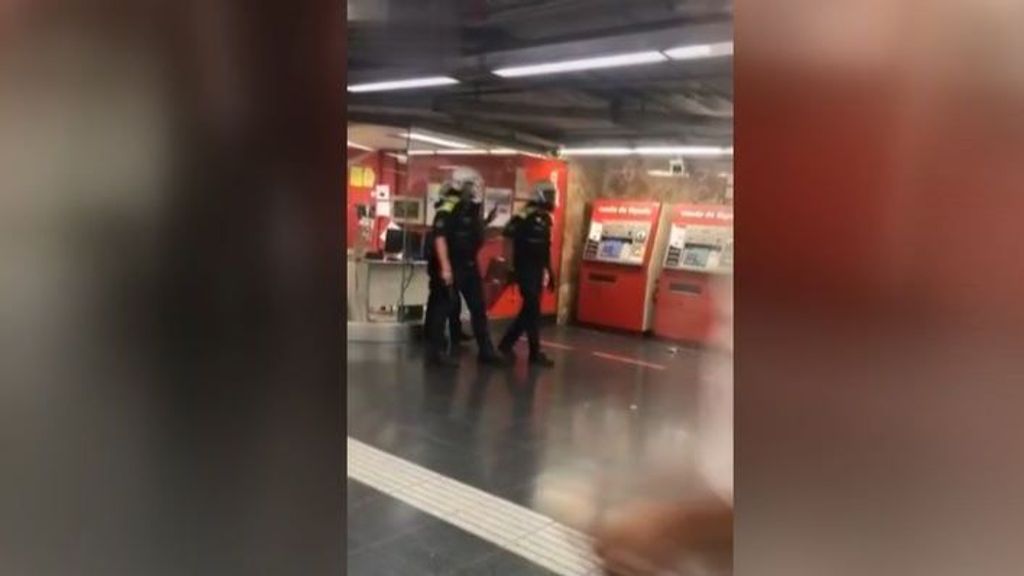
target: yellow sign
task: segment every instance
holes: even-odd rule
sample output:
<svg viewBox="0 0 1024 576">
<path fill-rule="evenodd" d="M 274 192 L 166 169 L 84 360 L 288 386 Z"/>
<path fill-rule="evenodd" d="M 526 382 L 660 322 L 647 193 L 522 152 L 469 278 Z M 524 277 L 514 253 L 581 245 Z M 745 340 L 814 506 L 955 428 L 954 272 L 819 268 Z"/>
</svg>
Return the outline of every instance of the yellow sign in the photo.
<svg viewBox="0 0 1024 576">
<path fill-rule="evenodd" d="M 353 187 L 368 188 L 374 187 L 376 183 L 376 176 L 375 172 L 372 168 L 359 166 L 353 166 L 350 168 L 349 181 L 349 185 Z"/>
</svg>

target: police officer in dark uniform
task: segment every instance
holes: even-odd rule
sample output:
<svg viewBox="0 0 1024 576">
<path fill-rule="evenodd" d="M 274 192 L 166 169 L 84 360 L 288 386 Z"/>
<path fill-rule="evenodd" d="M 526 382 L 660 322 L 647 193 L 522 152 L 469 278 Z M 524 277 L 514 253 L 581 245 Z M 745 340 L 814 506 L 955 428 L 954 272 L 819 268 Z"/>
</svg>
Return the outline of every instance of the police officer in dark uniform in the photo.
<svg viewBox="0 0 1024 576">
<path fill-rule="evenodd" d="M 448 323 L 450 346 L 453 347 L 459 344 L 473 339 L 474 338 L 464 332 L 461 319 L 461 296 L 456 293 L 453 297 Z M 439 210 L 447 201 L 444 195 L 434 203 L 435 211 Z"/>
<path fill-rule="evenodd" d="M 449 333 L 451 347 L 475 339 L 463 330 L 462 317 L 462 297 L 457 293 L 454 298 L 449 319 Z M 497 213 L 497 206 L 495 206 L 482 221 L 482 226 L 487 227 L 496 219 Z M 477 213 L 476 218 L 482 213 L 483 205 L 481 197 L 474 197 L 473 202 L 474 208 Z M 435 205 L 435 208 L 439 208 L 444 204 L 444 199 L 440 199 Z"/>
<path fill-rule="evenodd" d="M 451 314 L 454 300 L 458 297 L 454 284 L 454 275 L 451 264 L 449 237 L 451 212 L 458 199 L 459 191 L 449 182 L 442 187 L 441 198 L 435 206 L 436 212 L 431 231 L 427 234 L 426 253 L 428 263 L 429 291 L 424 327 L 426 343 L 426 358 L 429 363 L 444 366 L 458 364 L 446 354 L 448 343 L 445 337 L 445 327 Z"/>
<path fill-rule="evenodd" d="M 502 364 L 502 359 L 496 352 L 490 337 L 483 294 L 483 285 L 476 258 L 483 241 L 484 227 L 480 213 L 474 206 L 472 200 L 477 184 L 469 180 L 456 180 L 445 186 L 442 205 L 437 209 L 431 233 L 430 275 L 431 286 L 426 323 L 428 346 L 428 360 L 437 364 L 452 364 L 451 360 L 442 354 L 445 348 L 444 327 L 450 320 L 455 299 L 462 295 L 470 312 L 474 336 L 477 342 L 479 362 L 490 364 Z"/>
<path fill-rule="evenodd" d="M 530 365 L 553 367 L 553 361 L 540 350 L 539 325 L 541 310 L 541 298 L 544 288 L 552 283 L 553 277 L 550 262 L 552 219 L 556 189 L 550 182 L 540 182 L 535 187 L 535 196 L 523 212 L 514 216 L 505 228 L 504 236 L 511 241 L 513 251 L 512 258 L 514 275 L 522 297 L 522 306 L 519 314 L 504 336 L 498 350 L 509 359 L 514 360 L 513 347 L 525 330 L 528 337 Z"/>
</svg>

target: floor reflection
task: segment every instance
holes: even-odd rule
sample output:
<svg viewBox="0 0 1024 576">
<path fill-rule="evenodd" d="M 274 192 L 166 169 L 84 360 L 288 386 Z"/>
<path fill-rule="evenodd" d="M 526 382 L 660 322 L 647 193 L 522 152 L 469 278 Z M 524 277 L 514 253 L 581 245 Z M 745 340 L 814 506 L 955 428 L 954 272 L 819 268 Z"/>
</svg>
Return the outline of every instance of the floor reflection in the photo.
<svg viewBox="0 0 1024 576">
<path fill-rule="evenodd" d="M 351 436 L 457 480 L 530 507 L 578 527 L 585 527 L 610 506 L 636 494 L 652 495 L 664 491 L 678 496 L 692 462 L 699 353 L 693 350 L 672 350 L 659 342 L 562 327 L 549 336 L 573 350 L 550 349 L 558 364 L 552 370 L 532 369 L 522 363 L 510 368 L 479 367 L 466 350 L 460 367 L 451 371 L 429 369 L 422 364 L 418 346 L 349 345 L 348 431 Z M 594 357 L 593 350 L 640 358 L 668 366 L 664 371 Z"/>
</svg>

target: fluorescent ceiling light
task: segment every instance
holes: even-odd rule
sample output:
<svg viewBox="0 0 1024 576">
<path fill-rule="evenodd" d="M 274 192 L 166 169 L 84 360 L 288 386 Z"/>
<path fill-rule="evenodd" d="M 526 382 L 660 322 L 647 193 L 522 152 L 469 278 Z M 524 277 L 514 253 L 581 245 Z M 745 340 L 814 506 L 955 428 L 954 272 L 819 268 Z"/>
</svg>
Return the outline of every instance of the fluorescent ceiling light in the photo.
<svg viewBox="0 0 1024 576">
<path fill-rule="evenodd" d="M 541 159 L 548 159 L 547 156 L 537 153 L 508 148 L 497 148 L 488 150 L 491 155 L 500 156 L 512 156 L 519 155 Z"/>
<path fill-rule="evenodd" d="M 509 149 L 439 149 L 430 151 L 426 150 L 413 151 L 412 155 L 432 155 L 463 156 L 485 155 L 502 156 L 513 156 L 518 155 L 531 156 L 539 158 L 546 158 L 541 155 Z"/>
<path fill-rule="evenodd" d="M 618 148 L 570 148 L 562 149 L 562 154 L 568 156 L 621 156 L 630 155 L 634 153 L 633 149 L 620 147 Z"/>
<path fill-rule="evenodd" d="M 480 149 L 482 148 L 461 148 L 459 149 L 436 149 L 430 150 L 426 149 L 412 150 L 408 151 L 408 156 L 476 156 L 480 155 L 507 156 L 523 155 L 541 159 L 550 159 L 545 155 L 508 148 Z"/>
<path fill-rule="evenodd" d="M 355 93 L 409 89 L 442 86 L 458 84 L 458 80 L 450 77 L 442 76 L 428 77 L 376 82 L 351 85 L 347 87 L 348 91 Z"/>
<path fill-rule="evenodd" d="M 632 155 L 645 156 L 702 156 L 706 157 L 732 155 L 733 151 L 732 147 L 727 148 L 708 146 L 664 146 L 660 147 L 640 147 L 634 148 L 616 147 L 594 148 L 566 148 L 561 151 L 564 156 L 628 156 Z"/>
<path fill-rule="evenodd" d="M 456 150 L 437 150 L 435 153 L 438 155 L 487 155 L 489 151 L 482 149 L 458 149 Z"/>
<path fill-rule="evenodd" d="M 635 150 L 638 155 L 649 156 L 720 156 L 732 154 L 731 148 L 726 148 L 710 146 L 668 146 L 664 147 L 639 147 Z"/>
<path fill-rule="evenodd" d="M 371 152 L 375 150 L 370 147 L 348 140 L 347 141 L 347 147 L 348 147 Z"/>
<path fill-rule="evenodd" d="M 406 135 L 408 139 L 416 141 L 444 146 L 451 148 L 464 149 L 472 148 L 465 143 L 415 132 L 411 132 Z"/>
<path fill-rule="evenodd" d="M 656 51 L 641 52 L 563 61 L 520 66 L 497 69 L 492 72 L 499 76 L 508 78 L 579 71 L 657 63 L 667 61 L 666 55 Z"/>
<path fill-rule="evenodd" d="M 719 43 L 682 46 L 663 51 L 665 55 L 674 60 L 688 60 L 733 55 L 733 41 Z"/>
<path fill-rule="evenodd" d="M 682 173 L 674 173 L 668 170 L 649 170 L 647 174 L 653 177 L 670 178 L 681 178 L 685 175 Z"/>
</svg>

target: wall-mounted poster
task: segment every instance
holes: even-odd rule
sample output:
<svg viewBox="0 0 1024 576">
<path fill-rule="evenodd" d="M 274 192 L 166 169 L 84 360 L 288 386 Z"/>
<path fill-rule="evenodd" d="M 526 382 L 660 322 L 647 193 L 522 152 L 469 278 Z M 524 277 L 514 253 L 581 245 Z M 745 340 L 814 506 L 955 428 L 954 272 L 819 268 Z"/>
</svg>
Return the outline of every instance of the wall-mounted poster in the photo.
<svg viewBox="0 0 1024 576">
<path fill-rule="evenodd" d="M 441 183 L 430 183 L 427 188 L 426 205 L 426 223 L 428 226 L 432 225 L 436 214 L 438 201 L 440 200 Z"/>
<path fill-rule="evenodd" d="M 510 221 L 512 214 L 512 208 L 513 190 L 504 188 L 487 188 L 485 193 L 484 202 L 484 215 L 490 214 L 493 209 L 497 209 L 495 219 L 491 222 L 490 227 L 497 228 L 503 228 Z"/>
<path fill-rule="evenodd" d="M 376 183 L 376 172 L 370 167 L 354 165 L 349 168 L 349 185 L 358 188 L 373 188 Z"/>
</svg>

